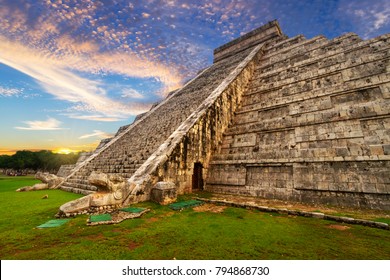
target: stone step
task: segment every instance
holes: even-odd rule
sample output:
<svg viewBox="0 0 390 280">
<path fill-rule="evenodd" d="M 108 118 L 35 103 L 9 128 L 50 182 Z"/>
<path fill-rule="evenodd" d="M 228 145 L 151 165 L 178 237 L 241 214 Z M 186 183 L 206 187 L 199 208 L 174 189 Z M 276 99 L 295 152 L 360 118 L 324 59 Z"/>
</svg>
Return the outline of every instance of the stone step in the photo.
<svg viewBox="0 0 390 280">
<path fill-rule="evenodd" d="M 294 80 L 296 81 L 305 79 L 307 77 L 309 78 L 313 75 L 309 75 L 309 73 L 313 74 L 318 72 L 318 75 L 323 75 L 335 70 L 340 70 L 340 66 L 344 68 L 349 68 L 357 65 L 385 59 L 389 57 L 389 49 L 382 49 L 384 50 L 373 52 L 368 52 L 365 54 L 361 54 L 358 59 L 354 56 L 348 55 L 348 53 L 342 52 L 332 55 L 328 55 L 321 57 L 316 57 L 314 60 L 310 59 L 294 66 L 284 64 L 280 67 L 271 72 L 263 73 L 259 70 L 255 71 L 251 81 L 271 82 L 276 82 L 291 78 L 295 78 Z M 337 68 L 331 67 L 337 65 Z"/>
<path fill-rule="evenodd" d="M 313 89 L 315 85 L 325 79 L 336 79 L 337 82 L 342 77 L 344 81 L 347 81 L 362 78 L 372 75 L 377 75 L 382 73 L 386 73 L 386 65 L 384 61 L 388 60 L 390 56 L 390 52 L 384 50 L 384 52 L 362 56 L 359 59 L 342 61 L 335 66 L 331 66 L 324 68 L 320 68 L 318 64 L 313 65 L 310 71 L 303 70 L 305 71 L 297 76 L 293 76 L 286 71 L 286 75 L 276 75 L 264 77 L 258 76 L 252 80 L 247 95 L 251 95 L 263 90 L 282 89 L 286 89 L 287 87 L 306 86 L 306 91 Z M 295 68 L 292 71 L 290 67 L 290 73 L 292 73 Z"/>
<path fill-rule="evenodd" d="M 88 182 L 88 180 L 79 178 L 72 178 L 66 181 L 69 183 L 76 184 L 80 184 L 80 183 L 82 184 Z"/>
<path fill-rule="evenodd" d="M 313 93 L 309 96 L 299 95 L 295 96 L 295 99 L 286 100 L 286 103 L 278 103 L 277 101 L 283 99 L 274 97 L 272 105 L 264 101 L 242 107 L 236 114 L 234 122 L 236 124 L 251 123 L 259 121 L 268 121 L 277 118 L 301 117 L 308 114 L 317 115 L 321 113 L 334 115 L 331 120 L 351 118 L 359 118 L 386 114 L 386 108 L 388 108 L 388 99 L 377 100 L 377 96 L 382 94 L 379 87 L 373 87 L 349 92 L 337 93 L 331 94 L 333 89 L 329 88 L 330 95 L 321 96 L 321 93 L 317 97 L 311 97 Z M 312 117 L 308 120 L 312 122 Z M 378 106 L 384 107 L 382 109 Z"/>
<path fill-rule="evenodd" d="M 320 68 L 329 66 L 329 65 L 339 63 L 334 59 L 341 56 L 344 56 L 346 60 L 359 60 L 362 55 L 380 53 L 388 51 L 389 46 L 383 42 L 388 39 L 382 36 L 371 41 L 363 41 L 360 43 L 356 43 L 331 51 L 325 52 L 321 54 L 314 49 L 311 52 L 305 51 L 311 58 L 304 59 L 300 62 L 294 62 L 294 66 L 284 58 L 279 57 L 280 61 L 273 61 L 265 58 L 266 56 L 262 58 L 255 71 L 255 77 L 259 74 L 266 75 L 276 75 L 280 72 L 293 68 L 306 68 L 306 67 L 316 63 L 321 62 Z"/>
<path fill-rule="evenodd" d="M 382 118 L 389 119 L 390 101 L 379 101 L 381 100 L 367 104 L 363 103 L 354 105 L 342 106 L 320 111 L 303 113 L 294 116 L 288 115 L 281 117 L 277 115 L 280 110 L 262 115 L 260 113 L 255 117 L 241 118 L 236 118 L 235 125 L 229 128 L 224 134 L 226 136 L 255 133 L 265 133 L 275 131 L 279 131 L 301 127 L 305 129 L 309 127 L 314 127 L 326 123 L 332 127 L 337 127 L 344 123 L 344 131 L 333 133 L 333 130 L 331 134 L 341 138 L 349 138 L 355 135 L 355 130 L 349 130 L 348 123 L 358 123 L 363 120 L 371 118 Z"/>
<path fill-rule="evenodd" d="M 282 42 L 277 42 L 269 45 L 266 49 L 267 53 L 272 53 L 277 52 L 283 49 L 285 49 L 293 45 L 297 45 L 299 43 L 303 42 L 307 40 L 303 35 L 297 35 L 297 36 L 284 40 L 280 41 Z"/>
<path fill-rule="evenodd" d="M 304 60 L 311 58 L 320 57 L 325 55 L 327 56 L 331 54 L 339 53 L 342 48 L 346 48 L 359 42 L 362 40 L 355 34 L 345 34 L 347 35 L 331 40 L 329 40 L 322 36 L 318 36 L 313 38 L 309 40 L 303 41 L 299 43 L 278 51 L 267 50 L 265 55 L 261 59 L 258 65 L 257 69 L 266 69 L 270 70 L 270 66 L 274 65 L 273 69 L 277 68 L 279 64 L 286 66 L 286 64 L 290 66 Z M 344 42 L 341 46 L 340 42 Z M 345 41 L 345 38 L 350 39 Z"/>
<path fill-rule="evenodd" d="M 215 165 L 225 166 L 228 165 L 257 165 L 255 164 L 269 165 L 290 163 L 321 162 L 361 162 L 366 161 L 374 162 L 379 160 L 384 161 L 390 161 L 390 155 L 378 155 L 375 153 L 371 153 L 369 149 L 365 150 L 363 148 L 362 153 L 357 154 L 353 152 L 349 152 L 347 148 L 343 147 L 338 147 L 334 148 L 327 148 L 292 150 L 284 150 L 278 151 L 277 149 L 270 151 L 255 154 L 253 153 L 244 154 L 240 153 L 224 154 L 217 154 L 210 163 L 210 166 Z"/>
<path fill-rule="evenodd" d="M 358 79 L 342 82 L 335 82 L 339 77 L 318 79 L 320 85 L 304 83 L 300 84 L 291 85 L 282 89 L 280 88 L 276 89 L 264 90 L 257 92 L 252 91 L 252 94 L 245 97 L 242 102 L 243 106 L 237 111 L 237 114 L 243 112 L 260 108 L 264 110 L 273 108 L 279 106 L 325 96 L 333 96 L 337 95 L 350 94 L 352 89 L 356 92 L 370 88 L 379 88 L 378 83 L 385 83 L 386 81 L 390 81 L 390 76 L 386 73 L 381 73 L 383 74 L 374 75 Z M 305 91 L 305 86 L 313 89 Z M 252 90 L 250 86 L 248 90 Z M 328 85 L 325 86 L 326 82 Z"/>
</svg>

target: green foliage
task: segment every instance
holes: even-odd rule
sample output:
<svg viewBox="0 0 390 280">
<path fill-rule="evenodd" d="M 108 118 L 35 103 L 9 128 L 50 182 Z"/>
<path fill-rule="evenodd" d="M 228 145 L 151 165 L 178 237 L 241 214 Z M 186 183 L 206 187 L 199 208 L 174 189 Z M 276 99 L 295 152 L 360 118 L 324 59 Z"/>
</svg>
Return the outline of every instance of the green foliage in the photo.
<svg viewBox="0 0 390 280">
<path fill-rule="evenodd" d="M 293 217 L 238 208 L 227 207 L 222 213 L 204 212 L 197 212 L 192 209 L 177 211 L 172 210 L 167 206 L 162 206 L 150 202 L 140 203 L 136 207 L 151 208 L 150 212 L 137 219 L 126 220 L 119 224 L 111 225 L 87 226 L 85 221 L 89 218 L 85 215 L 78 216 L 60 227 L 43 229 L 37 229 L 36 227 L 54 218 L 59 206 L 66 202 L 81 196 L 57 190 L 48 190 L 19 193 L 14 191 L 18 188 L 38 181 L 28 177 L 0 178 L 0 259 L 7 259 L 174 259 L 348 259 L 390 259 L 390 238 L 389 231 L 355 225 L 341 225 L 333 222 L 311 218 Z M 48 193 L 49 199 L 40 199 Z"/>
<path fill-rule="evenodd" d="M 0 155 L 0 168 L 19 170 L 26 169 L 38 170 L 49 171 L 54 171 L 59 169 L 61 165 L 68 164 L 72 164 L 76 163 L 79 157 L 80 153 L 60 154 L 54 153 L 51 151 L 43 150 L 36 152 L 28 151 L 25 150 L 21 151 L 17 151 L 13 156 L 5 155 Z"/>
</svg>

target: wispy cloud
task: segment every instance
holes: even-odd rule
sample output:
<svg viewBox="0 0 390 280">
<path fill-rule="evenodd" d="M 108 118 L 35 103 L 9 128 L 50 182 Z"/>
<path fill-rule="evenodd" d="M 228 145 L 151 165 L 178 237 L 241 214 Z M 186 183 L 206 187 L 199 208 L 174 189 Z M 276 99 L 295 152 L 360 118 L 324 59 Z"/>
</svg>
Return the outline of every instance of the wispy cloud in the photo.
<svg viewBox="0 0 390 280">
<path fill-rule="evenodd" d="M 62 130 L 67 128 L 60 128 L 61 122 L 56 119 L 52 118 L 49 117 L 47 120 L 43 121 L 35 120 L 37 121 L 24 121 L 23 123 L 27 124 L 29 126 L 25 127 L 15 127 L 15 129 L 22 130 L 34 130 L 39 131 L 58 130 Z"/>
<path fill-rule="evenodd" d="M 8 88 L 0 86 L 0 96 L 4 97 L 19 96 L 23 91 L 22 89 L 12 88 Z"/>
<path fill-rule="evenodd" d="M 138 99 L 142 99 L 145 97 L 141 93 L 134 89 L 130 88 L 126 88 L 122 90 L 121 95 L 122 98 L 129 98 Z"/>
<path fill-rule="evenodd" d="M 108 122 L 114 122 L 126 120 L 123 118 L 109 117 L 102 115 L 90 115 L 72 114 L 62 114 L 72 119 L 87 120 L 91 121 Z"/>
<path fill-rule="evenodd" d="M 84 139 L 93 138 L 97 137 L 96 138 L 104 139 L 105 138 L 109 138 L 113 136 L 112 134 L 109 134 L 105 132 L 98 130 L 93 130 L 93 133 L 89 134 L 86 134 L 79 137 L 79 139 Z"/>
<path fill-rule="evenodd" d="M 384 0 L 370 1 L 372 0 L 352 1 L 348 1 L 344 0 L 340 2 L 339 10 L 342 14 L 346 15 L 348 19 L 352 22 L 355 28 L 361 33 L 362 33 L 362 37 L 367 38 L 378 35 L 378 31 L 382 29 L 387 27 L 387 31 L 388 33 L 390 22 L 390 7 L 388 1 Z"/>
<path fill-rule="evenodd" d="M 78 104 L 68 108 L 61 113 L 61 115 L 74 119 L 105 122 L 113 122 L 126 120 L 128 115 L 132 115 L 134 116 L 145 112 L 149 110 L 153 104 L 151 103 L 126 102 L 124 97 L 122 97 L 123 101 L 117 104 L 118 108 L 117 109 L 126 113 L 124 114 L 116 114 L 111 112 L 109 115 L 98 112 L 92 107 L 86 104 Z M 111 108 L 107 108 L 108 111 Z"/>
</svg>

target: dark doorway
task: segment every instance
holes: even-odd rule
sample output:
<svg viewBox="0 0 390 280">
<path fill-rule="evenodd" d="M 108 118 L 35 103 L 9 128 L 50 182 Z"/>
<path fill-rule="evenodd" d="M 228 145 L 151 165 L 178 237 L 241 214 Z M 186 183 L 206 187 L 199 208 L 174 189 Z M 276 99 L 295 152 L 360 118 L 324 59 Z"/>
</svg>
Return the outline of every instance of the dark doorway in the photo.
<svg viewBox="0 0 390 280">
<path fill-rule="evenodd" d="M 201 163 L 200 162 L 196 162 L 194 165 L 194 168 L 192 178 L 192 189 L 195 190 L 203 190 L 203 182 L 202 171 L 203 167 Z"/>
</svg>

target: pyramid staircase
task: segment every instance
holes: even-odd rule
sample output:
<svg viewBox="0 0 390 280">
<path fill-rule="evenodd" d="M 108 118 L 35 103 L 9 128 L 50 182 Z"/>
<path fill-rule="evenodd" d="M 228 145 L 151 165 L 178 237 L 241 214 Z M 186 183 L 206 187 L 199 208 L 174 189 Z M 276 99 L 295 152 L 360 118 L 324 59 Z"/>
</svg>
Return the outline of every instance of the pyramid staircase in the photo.
<svg viewBox="0 0 390 280">
<path fill-rule="evenodd" d="M 202 71 L 199 75 L 189 82 L 181 89 L 176 91 L 129 126 L 118 131 L 117 135 L 101 148 L 82 164 L 76 167 L 72 173 L 68 176 L 60 188 L 64 190 L 87 195 L 98 191 L 98 187 L 91 185 L 88 181 L 89 175 L 94 171 L 118 175 L 124 178 L 129 179 L 164 142 L 204 101 L 252 51 L 259 41 L 255 44 L 246 46 L 246 49 L 241 49 L 237 52 L 224 53 L 223 57 L 219 57 L 210 67 Z M 273 39 L 275 40 L 283 38 L 278 35 L 271 32 L 263 40 Z M 260 30 L 266 30 L 270 28 L 279 28 L 275 22 L 260 28 Z"/>
</svg>

